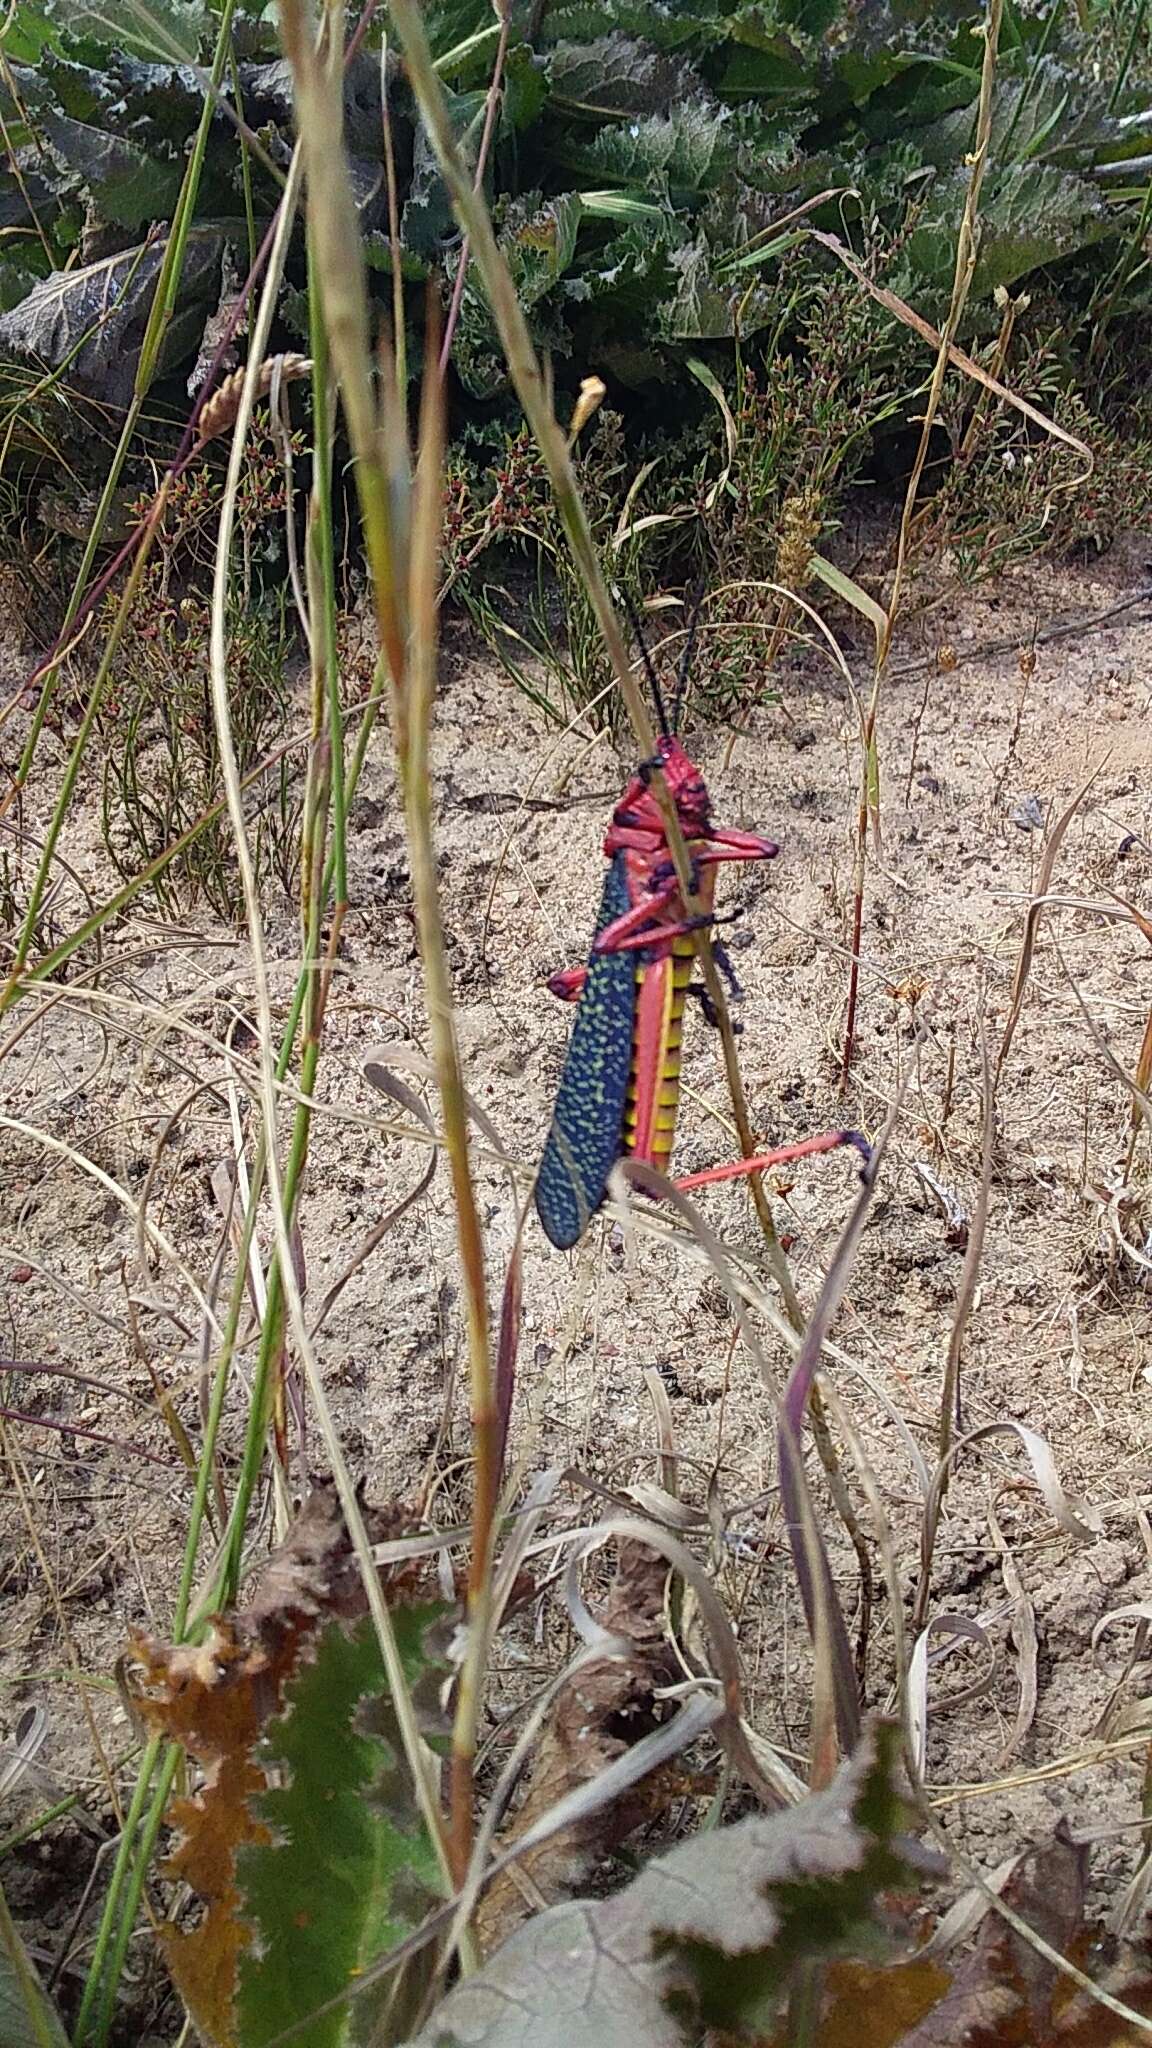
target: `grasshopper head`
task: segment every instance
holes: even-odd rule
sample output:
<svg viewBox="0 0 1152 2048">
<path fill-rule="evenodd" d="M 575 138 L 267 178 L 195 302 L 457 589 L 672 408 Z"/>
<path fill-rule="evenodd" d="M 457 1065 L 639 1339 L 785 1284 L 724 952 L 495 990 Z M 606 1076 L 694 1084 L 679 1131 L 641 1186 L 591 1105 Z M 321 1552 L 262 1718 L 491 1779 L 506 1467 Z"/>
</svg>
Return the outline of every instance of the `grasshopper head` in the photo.
<svg viewBox="0 0 1152 2048">
<path fill-rule="evenodd" d="M 631 778 L 620 802 L 613 813 L 613 826 L 644 830 L 664 836 L 664 821 L 651 787 L 652 772 L 656 765 L 660 767 L 678 812 L 681 828 L 686 838 L 707 838 L 711 822 L 709 794 L 700 772 L 675 736 L 667 734 L 659 737 L 657 755 Z"/>
<path fill-rule="evenodd" d="M 686 838 L 707 837 L 711 821 L 711 804 L 708 791 L 700 771 L 674 735 L 661 736 L 658 745 L 659 756 L 669 791 L 676 806 L 681 828 Z"/>
</svg>

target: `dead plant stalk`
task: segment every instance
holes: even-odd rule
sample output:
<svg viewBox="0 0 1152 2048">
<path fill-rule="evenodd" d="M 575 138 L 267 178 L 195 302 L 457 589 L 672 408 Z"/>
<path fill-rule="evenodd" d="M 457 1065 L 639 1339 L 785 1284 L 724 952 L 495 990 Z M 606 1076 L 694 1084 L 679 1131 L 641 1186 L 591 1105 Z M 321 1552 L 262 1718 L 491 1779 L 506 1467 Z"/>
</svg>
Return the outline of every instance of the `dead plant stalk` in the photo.
<svg viewBox="0 0 1152 2048">
<path fill-rule="evenodd" d="M 231 725 L 226 627 L 231 547 L 244 450 L 294 210 L 286 203 L 253 331 L 249 374 L 241 394 L 219 526 L 214 582 L 210 648 L 212 696 L 222 775 L 227 796 L 246 911 L 260 1028 L 260 1091 L 264 1130 L 264 1154 L 280 1285 L 320 1431 L 361 1570 L 368 1602 L 379 1638 L 414 1790 L 433 1844 L 442 1845 L 441 1821 L 389 1611 L 385 1602 L 355 1484 L 345 1459 L 308 1331 L 292 1254 L 292 1223 L 277 1144 L 277 1095 L 272 1008 L 258 884 L 248 838 Z M 289 192 L 303 169 L 304 154 L 297 151 L 289 177 Z"/>
<path fill-rule="evenodd" d="M 467 1308 L 474 1493 L 468 1591 L 469 1636 L 457 1698 L 452 1752 L 450 1869 L 457 1884 L 467 1871 L 473 1836 L 473 1766 L 490 1624 L 492 1543 L 499 1486 L 498 1431 L 490 1346 L 483 1243 L 472 1180 L 466 1099 L 439 905 L 428 756 L 436 667 L 436 607 L 443 431 L 434 356 L 426 369 L 419 464 L 414 495 L 406 423 L 394 380 L 385 374 L 375 390 L 362 253 L 343 140 L 343 11 L 328 0 L 319 38 L 314 40 L 303 0 L 281 0 L 282 36 L 294 77 L 298 123 L 306 166 L 317 287 L 353 454 L 381 648 L 389 679 L 394 742 L 404 801 L 430 1031 L 455 1198 L 456 1227 Z"/>
</svg>

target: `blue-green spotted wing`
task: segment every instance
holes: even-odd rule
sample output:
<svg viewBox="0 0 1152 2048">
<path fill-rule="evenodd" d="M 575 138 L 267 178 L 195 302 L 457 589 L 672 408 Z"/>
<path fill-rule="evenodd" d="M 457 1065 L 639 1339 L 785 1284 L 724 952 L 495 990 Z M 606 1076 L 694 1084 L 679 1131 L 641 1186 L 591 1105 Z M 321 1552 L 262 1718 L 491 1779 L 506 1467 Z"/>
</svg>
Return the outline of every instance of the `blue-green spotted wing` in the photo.
<svg viewBox="0 0 1152 2048">
<path fill-rule="evenodd" d="M 590 956 L 535 1189 L 536 1208 L 546 1235 L 557 1248 L 566 1249 L 577 1243 L 603 1200 L 607 1177 L 619 1154 L 633 1053 L 638 955 L 634 950 Z M 607 873 L 596 929 L 598 933 L 629 908 L 625 855 L 617 852 Z"/>
</svg>

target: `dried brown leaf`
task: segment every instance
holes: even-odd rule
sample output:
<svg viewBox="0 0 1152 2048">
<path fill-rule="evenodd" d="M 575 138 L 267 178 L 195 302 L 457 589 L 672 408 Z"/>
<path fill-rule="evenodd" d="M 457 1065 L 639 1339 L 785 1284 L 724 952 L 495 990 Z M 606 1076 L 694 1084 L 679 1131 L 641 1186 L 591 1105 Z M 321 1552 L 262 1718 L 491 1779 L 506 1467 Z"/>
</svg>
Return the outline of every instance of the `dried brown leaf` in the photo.
<svg viewBox="0 0 1152 2048">
<path fill-rule="evenodd" d="M 1052 2040 L 1054 1996 L 1063 1979 L 1057 1968 L 992 1908 L 982 1922 L 973 1951 L 957 1970 L 950 1989 L 925 2017 L 899 2040 L 898 2048 L 978 2048 L 1041 2047 Z M 1065 1954 L 1082 1928 L 1088 1851 L 1059 1828 L 1051 1840 L 1023 1859 L 1004 1887 L 1003 1900 L 1058 1953 Z"/>
<path fill-rule="evenodd" d="M 668 1571 L 667 1560 L 638 1543 L 621 1543 L 615 1574 L 600 1617 L 604 1629 L 631 1646 L 628 1656 L 603 1656 L 584 1663 L 558 1695 L 538 1746 L 529 1789 L 502 1847 L 523 1834 L 576 1786 L 591 1782 L 650 1729 L 660 1714 L 654 1691 L 677 1676 L 664 1625 L 664 1589 Z M 538 1844 L 494 1881 L 478 1912 L 482 1948 L 491 1953 L 530 1915 L 528 1892 L 548 1905 L 569 1896 L 583 1883 L 594 1861 L 624 1839 L 658 1805 L 676 1768 L 669 1765 L 581 1823 Z"/>
</svg>

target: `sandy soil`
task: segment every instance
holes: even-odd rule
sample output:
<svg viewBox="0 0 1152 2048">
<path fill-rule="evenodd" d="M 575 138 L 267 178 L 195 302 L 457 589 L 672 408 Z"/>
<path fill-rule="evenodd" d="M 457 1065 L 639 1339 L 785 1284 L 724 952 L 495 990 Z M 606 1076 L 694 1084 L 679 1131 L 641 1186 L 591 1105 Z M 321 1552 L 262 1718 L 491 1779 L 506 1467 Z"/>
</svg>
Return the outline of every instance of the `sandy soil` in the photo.
<svg viewBox="0 0 1152 2048">
<path fill-rule="evenodd" d="M 981 1182 L 981 1031 L 995 1060 L 1047 826 L 1094 773 L 1055 866 L 1060 906 L 1042 926 L 1022 1018 L 999 1088 L 987 1240 L 962 1359 L 963 1427 L 1013 1420 L 1043 1433 L 1068 1496 L 1096 1509 L 1102 1534 L 1082 1543 L 1056 1527 L 1018 1441 L 992 1436 L 959 1459 L 935 1556 L 931 1611 L 980 1621 L 984 1645 L 966 1641 L 931 1669 L 926 1770 L 955 1843 L 987 1867 L 1062 1812 L 1105 1833 L 1094 1868 L 1105 1895 L 1131 1870 L 1142 1764 L 1135 1739 L 1111 1755 L 1099 1730 L 1131 1643 L 1131 1623 L 1091 1638 L 1106 1612 L 1152 1596 L 1148 1532 L 1152 1305 L 1138 1253 L 1152 1224 L 1148 1137 L 1140 1139 L 1125 1201 L 1115 1202 L 1130 1135 L 1129 1099 L 1104 1050 L 1131 1074 L 1152 1000 L 1152 951 L 1117 899 L 1152 913 L 1152 623 L 1144 613 L 1039 648 L 1029 676 L 1014 652 L 1042 621 L 1100 610 L 1126 593 L 1106 563 L 1092 576 L 1029 571 L 955 610 L 939 606 L 903 636 L 881 714 L 884 844 L 869 875 L 859 1048 L 846 1114 L 874 1134 L 903 1080 L 909 1092 L 835 1336 L 841 1355 L 829 1368 L 882 1494 L 904 1592 L 915 1586 L 922 1496 L 909 1440 L 932 1467 L 944 1364 L 957 1307 L 964 1239 L 916 1169 L 922 1163 L 968 1218 Z M 6 1860 L 3 1879 L 40 1955 L 58 1957 L 113 1813 L 106 1774 L 132 1743 L 111 1673 L 130 1628 L 166 1630 L 191 1489 L 152 1405 L 162 1381 L 195 1434 L 204 1298 L 217 1300 L 222 1213 L 212 1182 L 248 1112 L 230 1086 L 222 1038 L 251 1008 L 250 960 L 237 937 L 192 915 L 179 931 L 138 913 L 110 939 L 98 997 L 75 993 L 5 1040 L 0 1154 L 0 1235 L 9 1351 L 8 1408 L 102 1433 L 112 1444 L 21 1422 L 8 1427 L 0 1617 L 0 1726 L 9 1743 L 29 1707 L 46 1715 L 45 1744 L 6 1800 L 0 1833 L 73 1792 L 80 1805 Z M 655 1367 L 671 1403 L 684 1494 L 703 1502 L 711 1474 L 740 1534 L 719 1567 L 747 1661 L 752 1719 L 786 1753 L 804 1752 L 806 1672 L 803 1626 L 778 1510 L 771 1405 L 711 1269 L 674 1243 L 607 1227 L 566 1258 L 530 1230 L 515 1447 L 532 1464 L 572 1465 L 616 1489 L 654 1476 L 655 1423 L 642 1372 Z M 436 763 L 442 882 L 461 1037 L 472 1092 L 525 1168 L 538 1156 L 570 1019 L 541 986 L 547 973 L 584 953 L 599 888 L 599 842 L 624 769 L 606 744 L 556 742 L 503 677 L 449 646 Z M 743 984 L 743 1066 L 757 1128 L 773 1143 L 846 1120 L 837 1092 L 857 778 L 854 717 L 830 665 L 802 652 L 725 767 L 726 736 L 689 730 L 721 820 L 777 834 L 783 857 L 723 885 Z M 367 1232 L 421 1174 L 422 1150 L 378 1128 L 392 1114 L 360 1076 L 369 1047 L 426 1048 L 409 879 L 393 779 L 382 735 L 353 810 L 351 913 L 301 1223 L 308 1300 L 315 1311 Z M 377 1498 L 418 1493 L 433 1462 L 447 1475 L 436 1512 L 451 1513 L 453 1459 L 465 1449 L 462 1331 L 448 1174 L 443 1170 L 344 1288 L 316 1339 L 348 1454 Z M 846 1154 L 781 1175 L 780 1219 L 803 1298 L 810 1304 L 857 1188 Z M 717 1040 L 691 1017 L 678 1163 L 685 1173 L 733 1155 Z M 69 832 L 53 922 L 62 931 L 108 879 L 91 805 Z M 748 1272 L 764 1276 L 747 1194 L 709 1190 L 703 1209 Z M 488 1160 L 478 1169 L 495 1298 L 515 1225 L 505 1175 Z M 277 998 L 288 997 L 298 943 L 289 907 L 270 905 L 268 941 Z M 869 1700 L 886 1700 L 893 1632 L 881 1581 L 868 1668 Z M 1015 1735 L 1028 1610 L 1039 1642 L 1035 1716 Z M 853 1554 L 829 1508 L 829 1544 L 848 1605 L 859 1597 Z M 510 1643 L 503 1681 L 515 1695 L 547 1654 Z M 71 1941 L 70 1971 L 81 1969 L 95 1916 L 88 1906 Z M 786 1349 L 760 1320 L 772 1369 L 785 1370 Z M 241 1441 L 241 1400 L 225 1427 L 228 1458 Z M 994 1655 L 990 1686 L 964 1697 Z"/>
</svg>

